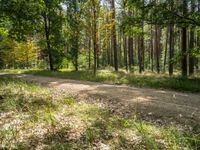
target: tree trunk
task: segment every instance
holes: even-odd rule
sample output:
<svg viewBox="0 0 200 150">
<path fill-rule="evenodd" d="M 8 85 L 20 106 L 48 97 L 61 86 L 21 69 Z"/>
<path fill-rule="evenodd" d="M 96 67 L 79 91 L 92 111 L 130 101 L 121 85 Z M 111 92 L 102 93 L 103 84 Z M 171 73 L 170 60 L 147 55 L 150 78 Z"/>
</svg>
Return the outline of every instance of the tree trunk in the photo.
<svg viewBox="0 0 200 150">
<path fill-rule="evenodd" d="M 151 24 L 151 42 L 150 40 L 151 44 L 151 70 L 153 73 L 154 69 L 154 50 L 153 37 L 154 39 L 152 26 Z"/>
<path fill-rule="evenodd" d="M 187 29 L 184 25 L 184 27 L 182 27 L 182 68 L 181 66 L 182 70 L 182 76 L 187 76 L 187 53 L 186 55 L 187 47 Z M 183 15 L 185 16 L 187 12 L 187 0 L 183 0 Z"/>
<path fill-rule="evenodd" d="M 182 76 L 187 76 L 187 56 L 186 52 L 187 48 L 187 31 L 186 27 L 183 27 L 182 30 Z"/>
<path fill-rule="evenodd" d="M 97 65 L 97 16 L 96 12 L 97 14 L 96 10 L 96 6 L 94 5 L 96 5 L 94 0 L 92 1 L 93 7 L 93 43 L 94 57 L 94 64 L 93 71 L 94 75 L 96 75 Z"/>
<path fill-rule="evenodd" d="M 155 25 L 155 46 L 156 60 L 156 65 L 157 73 L 160 73 L 160 57 L 159 59 L 160 55 L 160 41 L 159 32 L 158 25 Z"/>
<path fill-rule="evenodd" d="M 117 45 L 116 33 L 116 29 L 115 20 L 116 22 L 115 15 L 115 0 L 111 0 L 112 15 L 112 22 L 113 20 L 112 24 L 113 22 L 112 29 L 112 42 L 113 46 L 114 58 L 114 65 L 115 71 L 118 71 L 118 60 Z"/>
<path fill-rule="evenodd" d="M 163 64 L 164 68 L 163 66 L 163 71 L 165 74 L 166 66 L 167 58 L 168 44 L 168 37 L 169 33 L 168 35 L 169 29 L 169 28 L 168 26 L 166 33 L 166 40 L 165 47 L 164 60 L 164 66 Z"/>
<path fill-rule="evenodd" d="M 45 13 L 43 16 L 44 18 L 45 32 L 46 41 L 48 54 L 49 60 L 49 64 L 51 72 L 52 71 L 54 71 L 53 63 L 53 59 L 52 56 L 50 43 L 49 36 L 49 22 L 47 18 L 47 14 Z"/>
<path fill-rule="evenodd" d="M 189 59 L 189 74 L 190 76 L 194 74 L 194 58 L 190 52 Z M 191 51 L 194 47 L 194 28 L 193 26 L 190 32 L 190 42 L 189 45 L 190 43 L 189 47 Z"/>
<path fill-rule="evenodd" d="M 170 24 L 169 31 L 170 29 L 169 33 L 170 31 L 169 35 L 170 33 L 169 42 L 169 75 L 172 76 L 173 74 L 173 64 L 174 50 L 174 37 L 173 39 L 174 25 L 172 24 Z"/>
<path fill-rule="evenodd" d="M 129 68 L 130 73 L 132 70 L 132 65 L 134 64 L 133 59 L 133 39 L 134 38 L 130 37 L 128 39 L 128 52 L 129 64 L 128 62 Z"/>
<path fill-rule="evenodd" d="M 118 60 L 119 63 L 118 64 L 120 68 L 122 65 L 122 48 L 123 44 L 120 43 L 122 43 L 122 39 L 121 36 L 122 38 L 121 33 L 117 34 L 119 35 L 118 38 L 118 47 L 119 51 Z"/>
<path fill-rule="evenodd" d="M 142 32 L 142 36 L 141 34 L 139 38 L 139 42 L 138 47 L 139 45 L 138 50 L 138 54 L 139 68 L 139 73 L 142 73 L 144 70 L 144 36 Z M 141 28 L 143 32 L 143 22 L 142 24 L 142 28 Z"/>
<path fill-rule="evenodd" d="M 190 51 L 189 60 L 189 74 L 191 77 L 194 73 L 194 63 L 195 59 L 192 55 Z M 190 36 L 189 47 L 191 51 L 194 47 L 194 32 L 195 28 L 196 27 L 192 26 L 190 32 Z M 194 12 L 195 10 L 195 5 L 193 0 L 191 0 L 191 12 Z"/>
<path fill-rule="evenodd" d="M 123 40 L 124 46 L 124 64 L 126 68 L 126 71 L 128 71 L 128 65 L 127 52 L 127 39 L 125 35 L 124 36 Z"/>
<path fill-rule="evenodd" d="M 89 37 L 88 50 L 88 67 L 90 70 L 91 66 L 91 39 Z"/>
</svg>

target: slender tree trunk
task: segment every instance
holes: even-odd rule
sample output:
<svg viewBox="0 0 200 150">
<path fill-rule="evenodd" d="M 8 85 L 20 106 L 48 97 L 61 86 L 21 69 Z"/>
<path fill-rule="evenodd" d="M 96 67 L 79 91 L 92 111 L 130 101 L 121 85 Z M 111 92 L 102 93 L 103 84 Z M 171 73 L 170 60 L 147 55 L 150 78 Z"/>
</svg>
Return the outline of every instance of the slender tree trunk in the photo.
<svg viewBox="0 0 200 150">
<path fill-rule="evenodd" d="M 88 50 L 88 67 L 90 70 L 91 66 L 91 39 L 89 37 Z"/>
<path fill-rule="evenodd" d="M 97 69 L 101 68 L 100 67 L 100 53 L 99 44 L 97 44 Z M 98 42 L 98 39 L 97 40 Z"/>
<path fill-rule="evenodd" d="M 94 65 L 93 72 L 94 70 L 94 75 L 96 75 L 97 63 L 97 53 L 96 40 L 96 33 L 97 35 L 96 30 L 96 25 L 94 25 L 94 30 L 95 28 L 93 35 L 94 33 L 93 37 L 94 35 L 93 42 L 94 56 Z"/>
<path fill-rule="evenodd" d="M 47 18 L 47 14 L 46 13 L 43 15 L 44 19 L 45 33 L 46 40 L 47 48 L 48 53 L 49 61 L 50 70 L 53 71 L 54 71 L 53 63 L 53 59 L 52 56 L 50 43 L 49 36 L 49 22 Z"/>
<path fill-rule="evenodd" d="M 127 52 L 127 39 L 125 35 L 124 36 L 123 42 L 124 44 L 124 64 L 126 68 L 126 71 L 128 71 L 128 65 Z"/>
<path fill-rule="evenodd" d="M 194 63 L 195 59 L 190 52 L 189 59 L 189 74 L 191 77 L 194 73 Z M 193 25 L 190 30 L 190 36 L 189 47 L 191 51 L 194 47 L 194 32 L 195 28 Z M 193 0 L 191 0 L 191 12 L 194 12 L 195 10 L 195 5 Z"/>
<path fill-rule="evenodd" d="M 144 70 L 144 36 L 142 32 L 142 35 L 140 35 L 138 42 L 139 42 L 138 47 L 139 45 L 138 50 L 138 54 L 139 68 L 139 73 L 142 73 Z M 143 32 L 143 22 L 142 24 L 142 30 Z"/>
<path fill-rule="evenodd" d="M 151 24 L 151 42 L 150 40 L 151 44 L 151 70 L 153 73 L 154 69 L 154 48 L 153 39 L 154 39 L 152 26 Z"/>
<path fill-rule="evenodd" d="M 187 76 L 187 53 L 186 55 L 187 47 L 187 31 L 186 27 L 183 27 L 182 30 L 182 76 Z"/>
<path fill-rule="evenodd" d="M 168 26 L 166 33 L 166 37 L 165 50 L 164 59 L 164 63 L 163 67 L 164 66 L 163 71 L 165 74 L 166 66 L 167 58 L 168 44 L 168 37 L 169 33 L 168 35 L 169 29 L 169 28 Z"/>
<path fill-rule="evenodd" d="M 97 9 L 96 11 L 96 5 L 94 0 L 92 0 L 93 8 L 93 42 L 94 56 L 94 64 L 93 71 L 94 75 L 96 75 L 97 65 L 97 13 L 96 15 L 97 11 L 96 13 Z"/>
<path fill-rule="evenodd" d="M 173 22 L 174 20 L 173 17 L 169 26 L 169 55 L 168 62 L 169 68 L 168 66 L 169 76 L 172 76 L 173 75 L 174 65 L 173 67 L 174 61 L 173 63 L 174 53 L 174 43 L 175 41 L 173 40 L 177 38 L 174 38 L 174 24 Z M 170 10 L 173 11 L 174 9 L 174 1 L 171 1 L 170 4 Z"/>
<path fill-rule="evenodd" d="M 182 70 L 182 76 L 187 76 L 187 53 L 186 55 L 187 47 L 187 29 L 184 25 L 184 27 L 182 27 L 182 68 L 181 66 Z M 183 15 L 185 16 L 187 12 L 187 0 L 183 0 Z"/>
<path fill-rule="evenodd" d="M 133 61 L 133 39 L 134 38 L 130 37 L 128 39 L 128 52 L 129 64 L 128 62 L 129 68 L 130 73 L 132 70 L 132 65 L 134 64 Z"/>
<path fill-rule="evenodd" d="M 143 19 L 141 25 L 142 35 L 139 37 L 141 38 L 140 41 L 140 64 L 139 71 L 140 73 L 144 72 L 144 66 L 145 68 L 144 63 L 144 58 L 145 60 L 144 56 L 145 58 L 144 51 L 145 47 L 144 42 L 144 33 L 143 35 L 144 29 L 144 21 Z M 144 0 L 143 1 L 143 8 L 144 6 Z M 143 12 L 145 10 L 142 10 L 142 14 Z"/>
<path fill-rule="evenodd" d="M 157 73 L 160 73 L 160 57 L 159 59 L 160 55 L 160 41 L 158 25 L 155 25 L 155 45 L 156 59 L 156 65 Z"/>
<path fill-rule="evenodd" d="M 148 64 L 147 64 L 149 71 L 151 68 L 151 38 L 150 41 L 146 41 L 150 43 L 146 45 L 148 45 L 148 49 L 147 47 L 148 51 Z"/>
<path fill-rule="evenodd" d="M 170 34 L 169 37 L 170 35 L 169 40 L 169 75 L 172 76 L 173 74 L 173 64 L 174 50 L 174 40 L 173 36 L 174 38 L 173 34 L 174 30 L 174 25 L 172 24 L 170 24 L 169 31 L 170 29 L 169 34 Z"/>
<path fill-rule="evenodd" d="M 198 66 L 199 62 L 199 58 L 195 58 L 194 65 L 195 65 L 195 69 L 198 70 L 199 70 L 199 64 Z M 200 37 L 198 33 L 197 36 L 197 46 L 200 47 Z M 197 4 L 198 12 L 200 12 L 200 0 L 198 0 L 198 6 Z"/>
<path fill-rule="evenodd" d="M 112 42 L 113 46 L 114 58 L 114 65 L 115 71 L 118 71 L 118 60 L 117 45 L 116 33 L 116 29 L 115 20 L 116 22 L 115 15 L 115 0 L 111 0 L 112 15 L 112 20 L 113 20 L 112 24 L 113 22 L 112 29 Z"/>
<path fill-rule="evenodd" d="M 118 36 L 118 43 L 119 47 L 118 45 L 119 52 L 118 59 L 119 64 L 118 62 L 120 68 L 122 65 L 122 46 L 121 42 L 122 44 L 121 40 L 122 42 L 121 33 L 119 33 Z"/>
<path fill-rule="evenodd" d="M 106 47 L 107 53 L 107 64 L 110 65 L 111 65 L 110 54 L 110 43 L 107 43 L 107 49 Z"/>
<path fill-rule="evenodd" d="M 189 59 L 189 74 L 190 76 L 194 74 L 194 58 L 190 52 Z M 190 32 L 190 41 L 189 46 L 190 50 L 194 48 L 194 28 L 193 26 Z"/>
</svg>

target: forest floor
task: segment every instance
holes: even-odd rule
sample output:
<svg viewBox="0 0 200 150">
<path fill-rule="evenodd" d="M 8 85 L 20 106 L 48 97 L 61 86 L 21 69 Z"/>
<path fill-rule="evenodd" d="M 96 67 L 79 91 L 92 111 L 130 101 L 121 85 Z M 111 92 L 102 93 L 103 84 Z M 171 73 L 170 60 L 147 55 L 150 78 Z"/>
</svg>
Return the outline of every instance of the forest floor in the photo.
<svg viewBox="0 0 200 150">
<path fill-rule="evenodd" d="M 148 88 L 138 88 L 125 85 L 116 85 L 85 81 L 74 80 L 51 77 L 46 77 L 23 74 L 11 74 L 1 73 L 0 79 L 0 148 L 17 149 L 28 149 L 32 148 L 37 149 L 80 149 L 97 149 L 101 150 L 120 149 L 189 149 L 200 149 L 200 94 L 185 93 L 168 90 L 163 90 Z M 14 78 L 11 81 L 10 77 Z"/>
<path fill-rule="evenodd" d="M 92 70 L 79 70 L 81 71 L 65 70 L 54 71 L 35 69 L 15 69 L 13 70 L 9 69 L 7 70 L 1 70 L 1 72 L 6 72 L 18 74 L 28 74 L 42 76 L 49 77 L 53 77 L 65 79 L 69 79 L 85 81 L 99 82 L 102 83 L 120 85 L 127 85 L 137 87 L 146 87 L 158 89 L 164 89 L 183 92 L 200 93 L 200 73 L 195 73 L 195 76 L 190 76 L 192 77 L 185 78 L 180 75 L 180 72 L 175 72 L 173 76 L 169 77 L 169 75 L 165 73 L 158 74 L 154 72 L 148 71 L 147 71 L 142 74 L 135 72 L 128 73 L 124 70 L 120 70 L 119 72 L 112 71 L 111 69 L 99 70 L 98 70 L 96 75 L 94 75 Z"/>
<path fill-rule="evenodd" d="M 140 88 L 132 87 L 124 85 L 116 85 L 106 84 L 94 82 L 73 80 L 67 79 L 63 79 L 52 77 L 46 77 L 30 75 L 20 74 L 22 75 L 13 75 L 16 77 L 24 80 L 29 82 L 38 83 L 61 90 L 69 95 L 76 96 L 83 99 L 92 100 L 90 101 L 96 100 L 104 104 L 114 111 L 128 115 L 132 115 L 133 112 L 138 114 L 141 118 L 149 119 L 153 118 L 153 120 L 158 122 L 163 123 L 169 124 L 169 122 L 173 123 L 174 122 L 188 125 L 189 124 L 195 125 L 196 124 L 200 124 L 200 94 L 184 93 L 167 90 L 162 90 L 147 88 Z"/>
</svg>

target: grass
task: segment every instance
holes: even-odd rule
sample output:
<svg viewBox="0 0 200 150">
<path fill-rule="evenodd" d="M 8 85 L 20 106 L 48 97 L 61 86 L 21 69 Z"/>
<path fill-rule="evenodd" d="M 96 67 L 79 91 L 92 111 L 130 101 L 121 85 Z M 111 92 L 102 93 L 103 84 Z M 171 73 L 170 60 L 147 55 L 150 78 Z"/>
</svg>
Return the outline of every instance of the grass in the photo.
<svg viewBox="0 0 200 150">
<path fill-rule="evenodd" d="M 75 99 L 64 94 L 51 89 L 46 88 L 36 84 L 26 83 L 26 82 L 1 76 L 0 81 L 0 149 L 82 149 L 99 149 L 108 148 L 113 150 L 118 149 L 169 149 L 179 150 L 184 149 L 193 150 L 200 148 L 200 132 L 199 128 L 192 132 L 175 125 L 165 126 L 158 125 L 139 119 L 134 115 L 133 117 L 124 117 L 113 113 L 109 110 L 101 105 L 88 103 L 83 100 L 79 102 Z"/>
<path fill-rule="evenodd" d="M 53 72 L 45 70 L 5 70 L 5 71 L 17 73 L 24 73 L 43 76 L 49 76 L 54 77 L 71 79 L 89 81 L 101 82 L 105 83 L 116 84 L 125 84 L 133 86 L 142 87 L 148 87 L 160 89 L 166 89 L 187 92 L 199 93 L 200 91 L 200 79 L 199 77 L 187 78 L 183 78 L 179 76 L 175 75 L 177 76 L 169 77 L 170 76 L 163 74 L 159 74 L 161 75 L 151 73 L 147 73 L 143 75 L 137 74 L 128 74 L 122 71 L 117 73 L 112 71 L 104 70 L 98 71 L 96 76 L 93 75 L 92 71 L 77 71 L 79 72 L 71 71 L 67 71 Z"/>
</svg>

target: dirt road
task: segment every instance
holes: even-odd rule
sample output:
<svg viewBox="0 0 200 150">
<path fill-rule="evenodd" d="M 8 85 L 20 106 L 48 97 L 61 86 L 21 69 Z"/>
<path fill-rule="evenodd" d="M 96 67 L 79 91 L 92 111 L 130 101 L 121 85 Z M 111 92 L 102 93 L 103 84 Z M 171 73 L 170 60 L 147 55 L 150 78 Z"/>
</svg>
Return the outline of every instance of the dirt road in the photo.
<svg viewBox="0 0 200 150">
<path fill-rule="evenodd" d="M 130 116 L 136 113 L 143 119 L 149 120 L 159 123 L 176 123 L 185 124 L 200 125 L 200 94 L 183 93 L 165 90 L 161 90 L 146 88 L 139 88 L 131 87 L 123 85 L 112 85 L 92 82 L 71 80 L 67 79 L 62 79 L 50 77 L 45 77 L 29 75 L 14 75 L 15 77 L 20 78 L 29 82 L 34 82 L 42 84 L 46 86 L 60 90 L 68 94 L 77 96 L 79 100 L 83 100 L 87 99 L 88 101 L 97 103 L 104 105 L 114 112 L 124 115 Z"/>
</svg>

